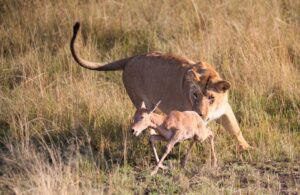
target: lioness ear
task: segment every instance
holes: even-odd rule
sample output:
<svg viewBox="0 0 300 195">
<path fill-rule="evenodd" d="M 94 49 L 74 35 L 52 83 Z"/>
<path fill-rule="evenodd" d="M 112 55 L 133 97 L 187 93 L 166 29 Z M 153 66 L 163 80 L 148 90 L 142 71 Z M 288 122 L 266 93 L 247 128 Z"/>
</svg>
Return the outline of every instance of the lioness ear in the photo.
<svg viewBox="0 0 300 195">
<path fill-rule="evenodd" d="M 219 80 L 216 84 L 215 82 L 215 87 L 218 92 L 225 92 L 230 89 L 231 85 L 228 81 L 224 80 L 220 81 Z"/>
<path fill-rule="evenodd" d="M 142 109 L 146 109 L 145 102 L 143 100 L 140 108 Z"/>
<path fill-rule="evenodd" d="M 199 82 L 200 81 L 200 77 L 201 75 L 192 69 L 189 69 L 186 73 L 186 79 L 190 80 L 191 81 L 195 81 Z"/>
</svg>

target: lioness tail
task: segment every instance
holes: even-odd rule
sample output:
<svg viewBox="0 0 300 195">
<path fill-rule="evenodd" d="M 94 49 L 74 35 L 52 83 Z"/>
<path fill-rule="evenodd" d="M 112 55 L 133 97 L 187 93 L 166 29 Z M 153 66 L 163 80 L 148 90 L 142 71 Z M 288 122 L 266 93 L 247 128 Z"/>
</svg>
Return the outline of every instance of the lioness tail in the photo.
<svg viewBox="0 0 300 195">
<path fill-rule="evenodd" d="M 73 27 L 73 35 L 70 43 L 70 47 L 72 55 L 76 62 L 81 66 L 88 69 L 93 70 L 102 71 L 106 71 L 123 70 L 126 64 L 132 57 L 126 58 L 119 60 L 110 63 L 104 64 L 88 61 L 83 59 L 78 56 L 75 50 L 75 41 L 80 27 L 80 23 L 78 22 L 77 21 Z"/>
</svg>

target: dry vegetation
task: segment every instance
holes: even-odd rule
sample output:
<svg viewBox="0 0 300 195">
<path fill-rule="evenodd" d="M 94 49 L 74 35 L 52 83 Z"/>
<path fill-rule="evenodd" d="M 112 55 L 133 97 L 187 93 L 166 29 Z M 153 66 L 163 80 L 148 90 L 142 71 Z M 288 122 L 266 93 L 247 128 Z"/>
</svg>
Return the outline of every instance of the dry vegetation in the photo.
<svg viewBox="0 0 300 195">
<path fill-rule="evenodd" d="M 299 193 L 300 181 L 300 0 L 278 0 L 270 1 L 258 0 L 248 1 L 230 0 L 226 1 L 216 0 L 207 1 L 185 0 L 126 1 L 96 0 L 75 1 L 71 0 L 44 0 L 38 1 L 0 0 L 0 194 L 97 194 L 102 193 L 125 194 L 142 193 L 164 194 L 181 193 L 200 194 L 224 193 L 231 194 L 247 193 L 256 194 Z M 152 154 L 145 136 L 138 140 L 126 132 L 134 109 L 122 85 L 120 72 L 104 73 L 89 71 L 80 67 L 74 63 L 69 50 L 69 41 L 71 36 L 73 22 L 80 20 L 83 26 L 78 47 L 82 56 L 99 61 L 109 61 L 154 50 L 174 53 L 213 64 L 220 73 L 234 85 L 230 95 L 230 100 L 245 136 L 251 145 L 255 146 L 258 150 L 243 154 L 243 162 L 236 153 L 235 141 L 219 126 L 211 124 L 216 135 L 216 149 L 220 163 L 220 170 L 210 170 L 205 160 L 208 153 L 201 144 L 194 148 L 189 165 L 185 170 L 180 169 L 178 162 L 186 147 L 185 143 L 178 146 L 167 161 L 173 168 L 169 171 L 161 172 L 155 177 L 148 176 L 154 164 Z"/>
</svg>

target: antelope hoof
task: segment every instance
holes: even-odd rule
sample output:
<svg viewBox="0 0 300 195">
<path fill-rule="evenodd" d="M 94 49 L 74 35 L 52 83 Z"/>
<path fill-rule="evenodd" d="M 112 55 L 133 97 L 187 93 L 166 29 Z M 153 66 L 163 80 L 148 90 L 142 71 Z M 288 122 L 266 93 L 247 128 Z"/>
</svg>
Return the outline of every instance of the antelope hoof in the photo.
<svg viewBox="0 0 300 195">
<path fill-rule="evenodd" d="M 161 165 L 158 167 L 164 170 L 168 170 L 169 168 L 170 167 L 163 165 Z"/>
<path fill-rule="evenodd" d="M 159 167 L 158 165 L 151 173 L 151 176 L 153 176 L 157 174 Z"/>
<path fill-rule="evenodd" d="M 151 172 L 151 176 L 153 176 L 157 174 L 157 170 L 156 172 L 155 170 Z"/>
<path fill-rule="evenodd" d="M 212 167 L 216 169 L 217 167 L 218 169 L 218 165 L 217 162 L 213 162 L 212 165 Z"/>
</svg>

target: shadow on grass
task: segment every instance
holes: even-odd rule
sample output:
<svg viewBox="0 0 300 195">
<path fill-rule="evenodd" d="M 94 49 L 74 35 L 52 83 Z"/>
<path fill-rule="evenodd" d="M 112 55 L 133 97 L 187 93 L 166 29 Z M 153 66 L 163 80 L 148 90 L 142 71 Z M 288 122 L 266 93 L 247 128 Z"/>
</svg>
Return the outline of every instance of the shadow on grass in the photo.
<svg viewBox="0 0 300 195">
<path fill-rule="evenodd" d="M 101 122 L 100 127 L 93 127 L 93 121 L 89 124 L 79 125 L 75 128 L 57 131 L 45 130 L 41 132 L 30 135 L 28 138 L 24 137 L 20 138 L 14 137 L 8 123 L 0 121 L 0 157 L 11 155 L 13 149 L 26 146 L 34 152 L 44 156 L 45 161 L 51 165 L 58 160 L 66 164 L 75 159 L 84 158 L 86 162 L 94 166 L 98 169 L 109 172 L 114 165 L 126 165 L 135 166 L 148 158 L 151 161 L 150 149 L 147 136 L 142 136 L 138 139 L 128 134 L 127 135 L 128 129 L 122 122 L 117 122 L 113 119 L 108 119 Z M 0 166 L 4 165 L 5 162 L 1 159 Z"/>
</svg>

